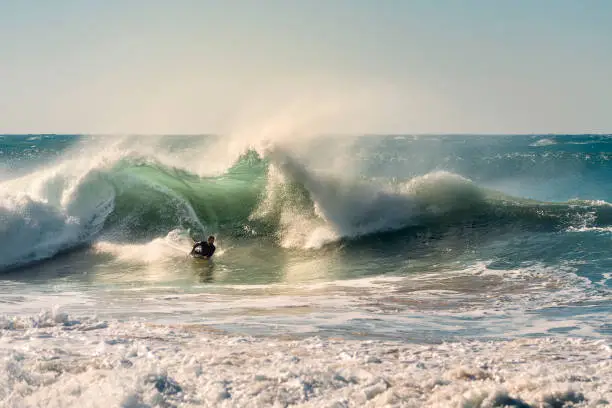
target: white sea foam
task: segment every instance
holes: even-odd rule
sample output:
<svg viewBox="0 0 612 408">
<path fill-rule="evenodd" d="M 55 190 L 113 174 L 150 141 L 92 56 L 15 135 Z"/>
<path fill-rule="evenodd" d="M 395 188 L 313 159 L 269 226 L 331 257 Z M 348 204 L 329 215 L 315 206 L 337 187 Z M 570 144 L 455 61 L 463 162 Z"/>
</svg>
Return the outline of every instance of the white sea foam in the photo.
<svg viewBox="0 0 612 408">
<path fill-rule="evenodd" d="M 439 407 L 489 407 L 512 406 L 537 407 L 576 406 L 593 407 L 605 405 L 612 401 L 612 349 L 608 341 L 573 339 L 527 339 L 489 342 L 465 341 L 435 345 L 394 342 L 344 340 L 340 338 L 273 339 L 216 334 L 204 325 L 157 325 L 72 318 L 58 310 L 27 319 L 9 319 L 0 324 L 0 405 L 7 407 L 98 407 L 209 406 L 283 406 L 294 405 L 320 407 L 378 406 Z"/>
<path fill-rule="evenodd" d="M 0 302 L 0 313 L 12 315 L 34 312 L 46 304 L 61 304 L 65 311 L 79 315 L 97 315 L 108 319 L 145 318 L 150 322 L 206 322 L 212 326 L 233 331 L 273 335 L 288 333 L 353 336 L 358 332 L 375 338 L 448 339 L 463 337 L 488 339 L 527 336 L 586 336 L 601 339 L 608 332 L 609 318 L 605 310 L 612 296 L 605 277 L 597 283 L 577 275 L 575 267 L 570 265 L 555 267 L 536 264 L 513 269 L 492 269 L 484 262 L 465 269 L 448 270 L 404 276 L 382 276 L 349 280 L 307 282 L 293 281 L 294 276 L 288 276 L 285 282 L 263 285 L 192 283 L 173 285 L 154 285 L 161 280 L 177 279 L 169 268 L 154 262 L 135 276 L 133 269 L 111 276 L 105 289 L 54 287 L 52 291 L 16 288 L 12 292 L 22 300 Z M 89 277 L 99 286 L 105 285 L 104 273 Z M 62 292 L 84 291 L 82 296 L 70 297 Z"/>
<path fill-rule="evenodd" d="M 118 244 L 107 241 L 99 241 L 95 243 L 93 247 L 95 251 L 102 253 L 108 253 L 114 255 L 118 261 L 124 261 L 137 262 L 145 264 L 153 264 L 165 260 L 183 257 L 188 254 L 193 242 L 188 236 L 185 231 L 177 230 L 172 230 L 165 237 L 156 239 L 144 244 Z"/>
</svg>

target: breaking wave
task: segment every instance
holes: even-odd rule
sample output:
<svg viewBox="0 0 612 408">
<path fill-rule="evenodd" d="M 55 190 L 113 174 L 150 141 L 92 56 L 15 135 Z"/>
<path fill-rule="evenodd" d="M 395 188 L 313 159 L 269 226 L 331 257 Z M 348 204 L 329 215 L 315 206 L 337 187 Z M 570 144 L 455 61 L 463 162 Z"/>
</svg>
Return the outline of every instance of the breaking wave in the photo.
<svg viewBox="0 0 612 408">
<path fill-rule="evenodd" d="M 84 143 L 65 153 L 53 164 L 0 184 L 0 268 L 5 269 L 49 258 L 61 252 L 99 240 L 123 244 L 146 243 L 172 233 L 186 237 L 214 233 L 229 239 L 264 238 L 284 247 L 311 248 L 338 241 L 418 227 L 442 229 L 457 225 L 468 225 L 479 228 L 496 228 L 503 224 L 525 229 L 557 229 L 603 227 L 612 225 L 612 207 L 606 202 L 577 201 L 550 203 L 511 197 L 479 186 L 467 178 L 446 171 L 435 171 L 404 180 L 382 181 L 354 177 L 350 174 L 323 172 L 311 168 L 295 154 L 275 144 L 262 149 L 243 148 L 228 168 L 215 174 L 202 174 L 200 165 L 213 156 L 193 156 L 198 150 L 192 145 L 181 150 L 178 142 L 161 154 L 159 148 L 147 142 L 132 140 L 126 148 L 125 142 L 100 144 Z M 190 150 L 191 161 L 184 160 Z"/>
</svg>

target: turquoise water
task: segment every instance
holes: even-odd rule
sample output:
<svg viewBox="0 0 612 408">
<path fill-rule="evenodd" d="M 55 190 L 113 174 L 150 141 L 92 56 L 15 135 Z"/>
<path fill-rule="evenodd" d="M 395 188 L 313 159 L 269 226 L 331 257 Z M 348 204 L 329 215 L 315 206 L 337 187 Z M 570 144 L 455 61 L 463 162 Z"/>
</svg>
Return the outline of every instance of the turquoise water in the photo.
<svg viewBox="0 0 612 408">
<path fill-rule="evenodd" d="M 291 333 L 402 338 L 432 341 L 451 338 L 537 336 L 610 336 L 611 284 L 612 191 L 606 186 L 612 175 L 612 137 L 587 135 L 523 136 L 388 136 L 349 138 L 316 138 L 300 144 L 286 142 L 264 146 L 247 142 L 237 147 L 228 139 L 206 136 L 180 137 L 94 137 L 71 135 L 0 136 L 0 314 L 32 313 L 55 304 L 75 313 L 92 313 L 116 318 L 205 323 L 220 329 L 261 334 Z M 211 234 L 217 237 L 218 251 L 213 262 L 195 261 L 187 256 L 192 241 Z"/>
</svg>

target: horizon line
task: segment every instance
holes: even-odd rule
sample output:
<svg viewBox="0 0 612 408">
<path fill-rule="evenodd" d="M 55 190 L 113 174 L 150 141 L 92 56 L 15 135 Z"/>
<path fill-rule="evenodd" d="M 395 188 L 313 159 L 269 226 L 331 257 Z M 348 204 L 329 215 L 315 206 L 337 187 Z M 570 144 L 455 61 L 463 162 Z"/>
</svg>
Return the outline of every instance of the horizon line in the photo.
<svg viewBox="0 0 612 408">
<path fill-rule="evenodd" d="M 416 133 L 411 132 L 401 133 L 384 133 L 374 133 L 370 132 L 361 134 L 357 133 L 331 133 L 327 134 L 323 133 L 313 135 L 313 137 L 319 136 L 336 137 L 368 137 L 375 136 L 379 137 L 383 136 L 387 137 L 412 136 L 612 136 L 612 131 L 610 132 L 588 132 L 584 133 L 542 132 L 501 133 L 474 132 L 474 133 L 465 132 L 449 133 L 422 132 Z M 217 133 L 89 133 L 67 132 L 57 133 L 53 132 L 31 133 L 10 133 L 0 132 L 0 136 L 104 136 L 108 137 L 127 136 L 132 136 L 136 137 L 145 136 L 159 137 L 162 136 L 185 137 L 210 136 L 218 136 L 223 137 L 229 135 Z"/>
</svg>

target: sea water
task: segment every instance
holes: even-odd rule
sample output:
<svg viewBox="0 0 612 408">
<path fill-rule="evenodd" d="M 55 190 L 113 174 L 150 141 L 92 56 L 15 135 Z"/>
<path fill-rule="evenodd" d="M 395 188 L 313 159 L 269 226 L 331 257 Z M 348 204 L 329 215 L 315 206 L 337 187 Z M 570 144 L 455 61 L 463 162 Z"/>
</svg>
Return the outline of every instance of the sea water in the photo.
<svg viewBox="0 0 612 408">
<path fill-rule="evenodd" d="M 0 403 L 8 406 L 257 406 L 299 404 L 315 406 L 597 406 L 612 403 L 611 294 L 612 192 L 606 187 L 612 175 L 612 136 L 594 135 L 471 136 L 462 135 L 335 137 L 257 141 L 208 136 L 157 136 L 0 135 Z M 214 234 L 218 251 L 210 262 L 188 257 L 194 239 L 203 239 Z"/>
</svg>

